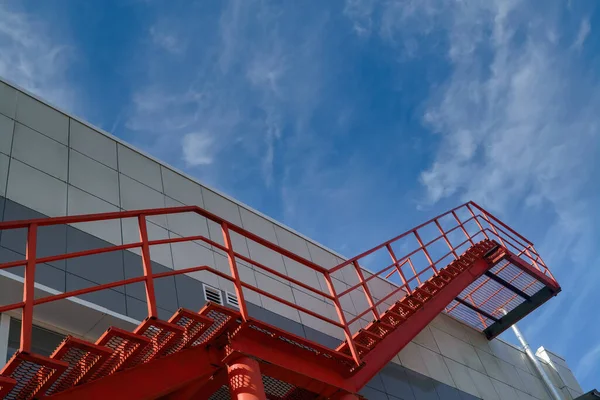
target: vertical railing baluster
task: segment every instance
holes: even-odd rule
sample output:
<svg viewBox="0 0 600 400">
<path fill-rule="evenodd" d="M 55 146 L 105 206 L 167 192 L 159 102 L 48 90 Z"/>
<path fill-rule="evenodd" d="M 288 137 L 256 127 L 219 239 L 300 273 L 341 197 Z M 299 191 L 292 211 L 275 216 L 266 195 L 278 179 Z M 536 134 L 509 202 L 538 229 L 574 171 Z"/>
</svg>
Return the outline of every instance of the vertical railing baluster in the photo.
<svg viewBox="0 0 600 400">
<path fill-rule="evenodd" d="M 489 237 L 485 231 L 483 227 L 479 221 L 476 215 L 471 208 L 469 204 L 466 205 L 466 206 L 480 230 L 483 234 L 485 238 L 489 240 Z"/>
<path fill-rule="evenodd" d="M 472 245 L 476 244 L 474 242 L 466 230 L 462 221 L 460 220 L 455 211 L 452 211 L 452 214 L 456 221 L 457 221 L 458 225 L 461 229 L 465 235 L 466 238 L 470 243 Z M 486 239 L 488 238 L 486 233 L 483 231 L 481 226 L 480 225 L 481 232 L 485 235 Z"/>
<path fill-rule="evenodd" d="M 365 281 L 364 276 L 360 267 L 356 259 L 353 263 L 356 273 L 365 293 L 365 297 L 366 297 L 375 320 L 379 320 L 380 318 L 379 313 L 375 306 L 370 290 L 366 282 Z"/>
<path fill-rule="evenodd" d="M 425 247 L 423 242 L 417 230 L 414 230 L 413 233 L 415 236 L 421 249 L 422 249 L 428 261 L 430 266 L 433 270 L 435 275 L 437 275 L 438 271 L 434 264 L 434 263 L 426 247 Z"/>
<path fill-rule="evenodd" d="M 354 341 L 353 341 L 351 332 L 346 320 L 345 315 L 340 303 L 339 298 L 334 287 L 330 274 L 328 272 L 323 274 L 331 296 L 332 296 L 335 308 L 338 315 L 338 319 L 340 323 L 343 327 L 345 337 L 354 360 L 357 365 L 361 365 L 361 361 L 357 350 Z"/>
<path fill-rule="evenodd" d="M 386 246 L 386 247 L 391 258 L 396 268 L 404 286 L 408 294 L 412 294 L 412 290 L 408 284 L 405 276 L 398 262 L 398 260 L 389 242 Z M 413 272 L 415 272 L 413 266 Z"/>
<path fill-rule="evenodd" d="M 22 314 L 22 319 L 20 345 L 20 352 L 31 352 L 31 340 L 33 320 L 33 308 L 35 285 L 35 271 L 37 258 L 36 254 L 37 248 L 37 231 L 38 225 L 33 223 L 28 226 L 26 249 L 26 261 L 24 278 L 23 301 L 24 302 Z"/>
<path fill-rule="evenodd" d="M 243 321 L 247 321 L 249 317 L 245 300 L 242 283 L 240 277 L 235 256 L 231 239 L 229 229 L 226 222 L 222 222 L 221 226 L 224 242 L 227 249 L 227 255 L 229 263 L 230 268 L 230 272 L 234 281 L 234 285 L 240 311 Z"/>
<path fill-rule="evenodd" d="M 449 240 L 446 235 L 446 233 L 441 226 L 441 225 L 436 218 L 435 221 L 434 221 L 440 232 L 440 233 L 443 237 L 443 238 L 447 245 L 450 250 L 456 259 L 458 259 L 458 256 L 455 250 L 451 244 Z"/>
<path fill-rule="evenodd" d="M 152 269 L 152 265 L 148 240 L 147 224 L 145 215 L 139 215 L 138 218 L 139 231 L 141 246 L 142 259 L 145 282 L 146 296 L 147 300 L 148 314 L 149 317 L 158 317 L 157 310 L 156 299 Z"/>
</svg>

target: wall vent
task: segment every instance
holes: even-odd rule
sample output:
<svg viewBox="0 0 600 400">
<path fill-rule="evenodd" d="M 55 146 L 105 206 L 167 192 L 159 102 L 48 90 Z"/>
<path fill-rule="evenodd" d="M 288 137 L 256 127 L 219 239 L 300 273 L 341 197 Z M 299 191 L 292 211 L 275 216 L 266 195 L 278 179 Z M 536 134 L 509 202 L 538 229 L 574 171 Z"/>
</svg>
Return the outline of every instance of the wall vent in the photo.
<svg viewBox="0 0 600 400">
<path fill-rule="evenodd" d="M 239 303 L 236 294 L 230 292 L 226 292 L 225 291 L 227 304 L 232 306 L 236 308 L 239 308 Z"/>
<path fill-rule="evenodd" d="M 221 305 L 223 305 L 222 295 L 221 290 L 207 285 L 203 283 L 204 294 L 205 300 Z"/>
</svg>

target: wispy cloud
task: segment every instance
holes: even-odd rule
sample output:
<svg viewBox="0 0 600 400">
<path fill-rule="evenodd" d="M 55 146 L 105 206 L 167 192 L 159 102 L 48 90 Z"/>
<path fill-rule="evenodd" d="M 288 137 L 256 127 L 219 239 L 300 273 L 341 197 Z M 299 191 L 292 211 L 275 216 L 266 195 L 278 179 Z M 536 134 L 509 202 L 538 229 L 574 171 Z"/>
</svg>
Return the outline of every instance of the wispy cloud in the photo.
<svg viewBox="0 0 600 400">
<path fill-rule="evenodd" d="M 583 46 L 588 36 L 591 31 L 591 25 L 589 19 L 590 18 L 585 18 L 581 21 L 579 31 L 577 35 L 576 39 L 573 44 L 574 49 L 581 49 Z"/>
<path fill-rule="evenodd" d="M 221 163 L 227 163 L 227 171 L 234 167 L 244 169 L 243 174 L 260 174 L 263 186 L 270 187 L 274 179 L 274 166 L 278 159 L 278 149 L 286 126 L 298 126 L 309 117 L 311 108 L 319 102 L 311 88 L 318 87 L 318 77 L 314 72 L 315 61 L 303 58 L 317 40 L 319 24 L 310 24 L 305 29 L 307 34 L 299 38 L 290 38 L 294 31 L 279 21 L 284 18 L 293 18 L 277 6 L 255 1 L 232 1 L 223 6 L 218 19 L 210 18 L 188 24 L 180 20 L 182 28 L 164 23 L 162 15 L 157 18 L 154 28 L 149 32 L 153 46 L 163 49 L 172 47 L 173 59 L 148 50 L 148 58 L 142 61 L 150 67 L 148 76 L 138 84 L 132 100 L 132 108 L 126 127 L 134 132 L 137 143 L 176 163 L 178 159 L 184 159 L 185 167 L 194 169 L 202 176 L 219 174 L 223 171 Z M 178 38 L 183 37 L 182 30 L 189 36 L 202 36 L 203 40 L 196 43 L 188 42 L 184 52 L 179 51 Z M 198 67 L 185 69 L 180 68 L 180 62 L 193 63 Z M 210 30 L 213 35 L 205 35 L 206 30 Z M 221 180 L 231 179 L 229 174 Z M 190 25 L 195 27 L 190 33 Z"/>
<path fill-rule="evenodd" d="M 150 28 L 149 33 L 151 38 L 153 42 L 156 46 L 165 50 L 170 53 L 176 54 L 180 54 L 184 52 L 187 46 L 186 41 L 173 33 L 173 30 L 155 25 Z"/>
<path fill-rule="evenodd" d="M 75 56 L 75 51 L 68 41 L 56 28 L 45 21 L 18 8 L 2 3 L 0 7 L 0 75 L 60 106 L 73 111 L 79 111 L 75 99 L 75 92 L 73 86 L 68 82 L 67 75 L 69 67 Z"/>
<path fill-rule="evenodd" d="M 588 350 L 584 356 L 580 360 L 575 368 L 575 372 L 577 377 L 584 379 L 588 377 L 594 370 L 600 362 L 600 343 L 593 348 Z"/>
<path fill-rule="evenodd" d="M 424 204 L 434 205 L 446 199 L 475 200 L 504 216 L 523 216 L 529 231 L 537 237 L 545 258 L 557 273 L 565 289 L 558 300 L 540 311 L 530 330 L 538 336 L 551 324 L 556 334 L 551 340 L 554 346 L 581 354 L 572 338 L 577 334 L 571 327 L 578 324 L 586 304 L 590 302 L 599 273 L 590 267 L 596 257 L 594 242 L 599 239 L 597 209 L 599 176 L 596 160 L 600 143 L 598 110 L 600 106 L 598 77 L 586 71 L 584 60 L 574 59 L 572 48 L 581 49 L 591 30 L 590 19 L 578 17 L 574 43 L 560 40 L 559 34 L 567 36 L 560 13 L 564 12 L 560 5 L 550 5 L 542 12 L 535 12 L 526 1 L 448 2 L 442 0 L 419 2 L 390 1 L 367 16 L 360 14 L 358 22 L 379 15 L 380 36 L 404 55 L 409 47 L 414 54 L 422 55 L 420 45 L 429 50 L 434 36 L 438 50 L 445 50 L 449 74 L 431 87 L 423 118 L 423 124 L 436 134 L 438 149 L 430 164 L 419 176 L 425 191 Z M 582 362 L 592 368 L 598 349 L 593 356 L 586 356 Z M 562 323 L 556 328 L 556 317 L 559 313 Z M 567 271 L 565 265 L 578 266 Z"/>
</svg>

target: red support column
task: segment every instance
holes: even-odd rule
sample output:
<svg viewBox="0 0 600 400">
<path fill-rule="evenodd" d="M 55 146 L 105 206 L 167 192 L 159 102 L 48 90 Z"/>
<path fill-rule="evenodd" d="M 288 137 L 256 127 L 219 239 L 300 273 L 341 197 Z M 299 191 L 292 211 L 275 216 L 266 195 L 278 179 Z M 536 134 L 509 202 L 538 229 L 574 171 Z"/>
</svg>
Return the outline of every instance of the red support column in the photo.
<svg viewBox="0 0 600 400">
<path fill-rule="evenodd" d="M 241 357 L 232 364 L 228 366 L 228 377 L 231 396 L 232 400 L 266 400 L 266 396 L 258 361 L 248 357 Z"/>
</svg>

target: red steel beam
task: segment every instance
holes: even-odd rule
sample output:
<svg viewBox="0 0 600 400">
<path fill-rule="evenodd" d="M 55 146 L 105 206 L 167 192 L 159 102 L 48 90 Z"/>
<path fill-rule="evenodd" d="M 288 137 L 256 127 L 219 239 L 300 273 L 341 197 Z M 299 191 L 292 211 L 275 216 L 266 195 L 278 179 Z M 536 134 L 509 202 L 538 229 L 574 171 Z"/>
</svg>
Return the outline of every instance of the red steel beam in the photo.
<svg viewBox="0 0 600 400">
<path fill-rule="evenodd" d="M 166 395 L 197 381 L 204 377 L 207 381 L 217 369 L 214 363 L 222 357 L 214 350 L 204 346 L 197 346 L 166 357 L 160 358 L 152 361 L 99 379 L 67 390 L 52 396 L 52 400 L 104 400 L 108 399 L 115 400 L 139 400 L 154 399 Z"/>
<path fill-rule="evenodd" d="M 403 348 L 442 311 L 456 297 L 468 286 L 490 268 L 490 264 L 481 257 L 468 269 L 455 278 L 425 303 L 421 309 L 410 317 L 409 323 L 402 324 L 388 335 L 370 352 L 364 356 L 365 366 L 351 379 L 355 389 L 349 392 L 355 392 L 359 390 L 377 374 L 381 368 L 393 359 L 399 351 Z"/>
</svg>

